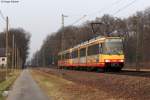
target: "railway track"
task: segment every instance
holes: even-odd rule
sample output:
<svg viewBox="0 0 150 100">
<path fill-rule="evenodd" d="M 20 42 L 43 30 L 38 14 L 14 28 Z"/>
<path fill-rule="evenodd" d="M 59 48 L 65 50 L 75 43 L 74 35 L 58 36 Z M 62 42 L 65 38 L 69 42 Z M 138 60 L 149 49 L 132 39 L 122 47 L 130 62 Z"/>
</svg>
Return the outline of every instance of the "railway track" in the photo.
<svg viewBox="0 0 150 100">
<path fill-rule="evenodd" d="M 122 75 L 134 76 L 139 77 L 145 77 L 150 78 L 150 69 L 141 69 L 141 71 L 136 71 L 136 69 L 123 69 L 119 72 L 111 72 L 99 73 L 102 74 L 107 74 Z M 59 73 L 63 73 L 67 72 L 78 73 L 76 72 L 81 73 L 83 73 L 90 74 L 88 73 L 93 74 L 91 73 L 96 74 L 99 74 L 96 72 L 89 71 L 91 72 L 87 71 L 89 72 L 86 71 L 72 70 L 58 69 L 55 67 L 50 68 L 52 69 Z M 44 68 L 46 69 L 39 69 L 44 71 L 48 71 L 51 69 L 48 68 Z"/>
<path fill-rule="evenodd" d="M 110 74 L 123 75 L 133 76 L 140 77 L 145 77 L 150 78 L 150 71 L 137 71 L 127 70 L 123 70 L 120 72 L 108 72 L 105 74 Z"/>
</svg>

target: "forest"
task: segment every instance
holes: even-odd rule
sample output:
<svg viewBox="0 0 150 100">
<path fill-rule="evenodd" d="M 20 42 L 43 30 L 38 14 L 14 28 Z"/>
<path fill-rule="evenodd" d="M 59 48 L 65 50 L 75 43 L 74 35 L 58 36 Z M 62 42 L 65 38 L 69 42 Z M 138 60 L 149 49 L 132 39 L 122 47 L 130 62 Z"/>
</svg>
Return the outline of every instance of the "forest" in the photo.
<svg viewBox="0 0 150 100">
<path fill-rule="evenodd" d="M 84 42 L 92 38 L 100 35 L 105 36 L 118 36 L 123 37 L 124 41 L 124 49 L 126 64 L 126 66 L 134 66 L 137 64 L 142 67 L 143 66 L 147 67 L 146 66 L 150 65 L 150 45 L 149 47 L 150 39 L 150 8 L 145 9 L 147 10 L 137 12 L 133 15 L 128 17 L 129 18 L 120 18 L 116 17 L 106 14 L 101 17 L 98 17 L 91 21 L 87 21 L 81 25 L 77 26 L 65 26 L 64 28 L 60 28 L 57 32 L 51 33 L 47 36 L 42 45 L 40 49 L 35 53 L 34 54 L 31 63 L 34 66 L 48 66 L 52 64 L 57 64 L 58 54 L 62 49 L 61 50 L 61 45 L 63 46 L 63 50 L 65 50 L 83 42 Z M 94 25 L 95 32 L 93 33 L 91 26 L 91 23 L 103 23 L 100 25 Z"/>
<path fill-rule="evenodd" d="M 13 28 L 9 30 L 8 33 L 8 45 L 9 51 L 8 51 L 9 53 L 8 60 L 9 58 L 8 62 L 8 66 L 12 66 L 12 60 L 13 62 L 12 57 L 14 51 L 13 48 L 16 50 L 17 48 L 18 50 L 18 59 L 20 60 L 21 64 L 21 65 L 23 68 L 25 64 L 28 57 L 29 52 L 28 49 L 29 51 L 30 37 L 30 33 L 25 31 L 24 29 L 20 28 Z M 5 33 L 7 32 L 3 31 L 5 32 L 1 32 L 0 35 L 0 48 L 5 48 L 6 46 L 6 38 L 4 37 L 6 37 Z"/>
</svg>

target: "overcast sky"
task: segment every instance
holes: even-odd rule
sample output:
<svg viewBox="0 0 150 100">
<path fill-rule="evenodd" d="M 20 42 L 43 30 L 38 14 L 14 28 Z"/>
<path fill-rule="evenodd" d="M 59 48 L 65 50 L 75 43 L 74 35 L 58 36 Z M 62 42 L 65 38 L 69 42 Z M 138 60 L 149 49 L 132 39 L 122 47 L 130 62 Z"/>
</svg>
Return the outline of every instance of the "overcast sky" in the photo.
<svg viewBox="0 0 150 100">
<path fill-rule="evenodd" d="M 16 4 L 14 4 L 0 3 L 0 8 L 4 15 L 5 16 L 9 16 L 10 20 L 10 27 L 13 28 L 21 27 L 25 29 L 27 31 L 31 33 L 32 37 L 31 36 L 30 52 L 30 56 L 37 50 L 39 49 L 42 44 L 43 40 L 45 39 L 47 35 L 53 32 L 56 32 L 61 26 L 61 15 L 62 13 L 69 16 L 65 20 L 65 25 L 69 25 L 71 24 L 80 18 L 84 15 L 87 15 L 87 17 L 78 23 L 77 24 L 77 25 L 82 23 L 86 21 L 87 20 L 91 20 L 104 14 L 108 14 L 112 15 L 117 11 L 134 0 L 20 0 L 20 2 Z M 134 14 L 136 11 L 140 11 L 150 7 L 150 0 L 137 0 L 136 2 L 129 7 L 118 13 L 114 16 L 121 17 L 127 17 Z M 0 31 L 3 31 L 5 27 L 5 22 L 0 17 Z"/>
</svg>

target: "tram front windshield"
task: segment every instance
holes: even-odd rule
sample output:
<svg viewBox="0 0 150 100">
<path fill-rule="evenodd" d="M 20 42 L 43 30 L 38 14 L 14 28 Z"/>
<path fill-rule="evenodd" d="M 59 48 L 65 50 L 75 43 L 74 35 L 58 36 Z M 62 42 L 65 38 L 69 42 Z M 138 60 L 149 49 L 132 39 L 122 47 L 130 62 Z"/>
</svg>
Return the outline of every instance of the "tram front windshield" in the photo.
<svg viewBox="0 0 150 100">
<path fill-rule="evenodd" d="M 106 40 L 104 44 L 104 49 L 103 50 L 104 54 L 121 54 L 119 55 L 123 54 L 123 46 L 122 39 L 106 39 Z"/>
</svg>

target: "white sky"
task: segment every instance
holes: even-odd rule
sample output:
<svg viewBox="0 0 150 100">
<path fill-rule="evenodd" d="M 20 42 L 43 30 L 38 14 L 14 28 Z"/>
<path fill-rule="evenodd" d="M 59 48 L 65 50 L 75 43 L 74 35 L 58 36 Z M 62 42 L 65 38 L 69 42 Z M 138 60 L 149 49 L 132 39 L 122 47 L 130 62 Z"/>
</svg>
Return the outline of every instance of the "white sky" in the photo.
<svg viewBox="0 0 150 100">
<path fill-rule="evenodd" d="M 69 17 L 65 19 L 65 25 L 69 25 L 71 24 L 84 15 L 88 15 L 87 17 L 78 23 L 79 25 L 87 20 L 91 20 L 95 18 L 96 17 L 101 16 L 104 14 L 111 14 L 111 15 L 117 11 L 119 9 L 135 0 L 20 0 L 21 1 L 17 4 L 8 4 L 0 3 L 0 8 L 5 16 L 9 16 L 10 20 L 10 27 L 17 28 L 17 27 L 21 27 L 25 29 L 27 31 L 31 33 L 32 37 L 31 36 L 30 52 L 30 56 L 37 50 L 39 49 L 42 44 L 43 40 L 45 39 L 47 35 L 58 30 L 61 26 L 61 15 L 62 13 L 69 16 Z M 114 16 L 121 17 L 127 17 L 133 14 L 137 11 L 140 11 L 150 7 L 150 0 L 137 0 L 134 4 L 117 14 Z M 5 27 L 5 22 L 0 17 L 0 31 L 3 31 Z M 117 1 L 119 2 L 115 4 L 113 4 Z"/>
</svg>

